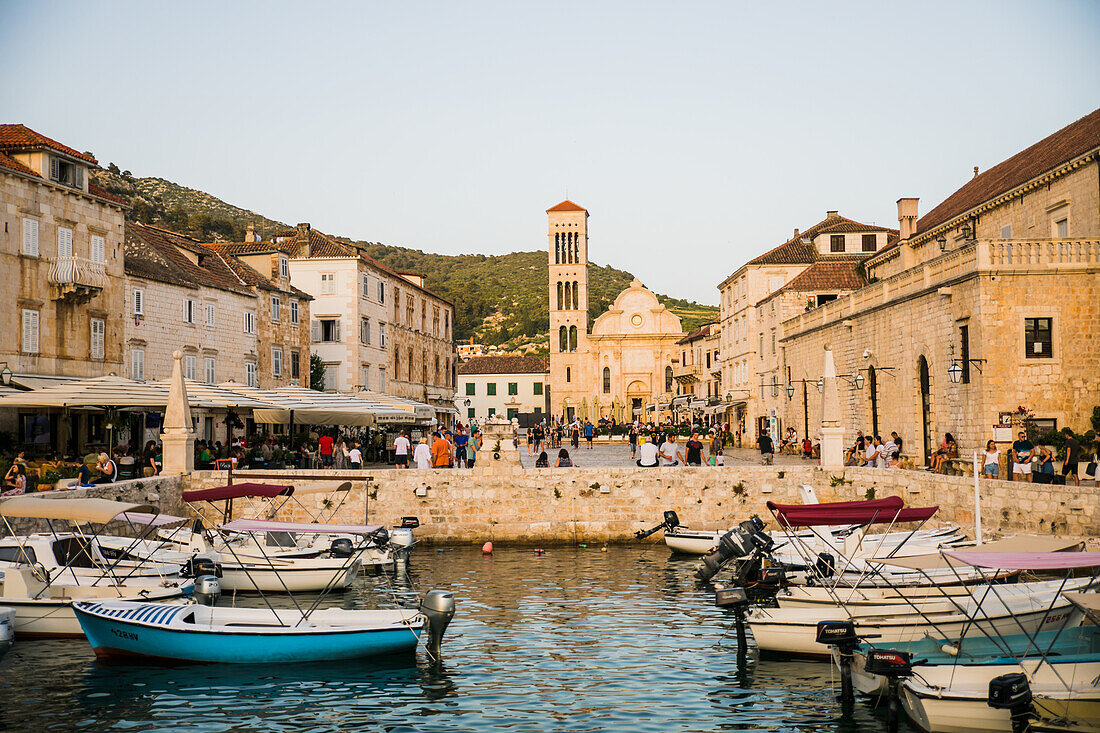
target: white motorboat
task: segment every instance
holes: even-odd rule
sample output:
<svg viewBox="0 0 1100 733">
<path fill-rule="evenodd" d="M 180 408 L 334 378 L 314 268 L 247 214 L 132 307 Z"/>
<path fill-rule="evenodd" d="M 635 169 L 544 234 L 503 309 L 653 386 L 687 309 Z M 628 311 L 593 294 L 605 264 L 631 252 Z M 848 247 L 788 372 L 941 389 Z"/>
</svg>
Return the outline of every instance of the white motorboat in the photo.
<svg viewBox="0 0 1100 733">
<path fill-rule="evenodd" d="M 108 558 L 103 551 L 104 546 L 113 547 L 116 540 L 119 547 L 126 547 L 143 541 L 125 537 L 111 538 L 107 545 L 100 545 L 104 537 L 65 532 L 52 534 L 39 533 L 23 536 L 12 536 L 0 539 L 0 571 L 26 564 L 34 565 L 47 573 L 51 579 L 74 584 L 92 584 L 101 580 L 119 580 L 139 577 L 176 578 L 180 570 L 180 562 L 155 562 L 137 561 L 123 557 Z"/>
<path fill-rule="evenodd" d="M 995 634 L 1030 633 L 1079 623 L 1083 615 L 1059 594 L 1061 589 L 1074 590 L 1086 587 L 1091 581 L 1087 577 L 1030 593 L 973 596 L 961 604 L 954 601 L 937 601 L 919 605 L 920 613 L 911 607 L 894 604 L 863 607 L 857 610 L 834 607 L 756 608 L 746 619 L 758 647 L 762 653 L 813 658 L 827 658 L 831 654 L 828 647 L 817 642 L 817 624 L 823 620 L 852 621 L 860 638 L 874 638 L 879 646 L 918 640 L 927 636 L 950 639 L 978 633 Z"/>
<path fill-rule="evenodd" d="M 64 566 L 52 573 L 40 562 L 29 563 L 29 556 L 15 557 L 16 565 L 5 568 L 0 598 L 0 604 L 13 609 L 15 613 L 14 631 L 19 636 L 78 637 L 84 635 L 72 611 L 72 603 L 77 600 L 131 600 L 168 602 L 181 599 L 192 592 L 193 582 L 176 578 L 133 577 L 119 578 L 99 575 L 87 576 L 69 574 Z M 154 507 L 93 498 L 85 499 L 48 499 L 31 496 L 19 496 L 0 502 L 0 515 L 11 532 L 9 518 L 40 519 L 49 522 L 62 521 L 104 525 L 122 512 L 131 511 L 152 512 Z M 49 561 L 57 561 L 49 552 Z"/>
</svg>

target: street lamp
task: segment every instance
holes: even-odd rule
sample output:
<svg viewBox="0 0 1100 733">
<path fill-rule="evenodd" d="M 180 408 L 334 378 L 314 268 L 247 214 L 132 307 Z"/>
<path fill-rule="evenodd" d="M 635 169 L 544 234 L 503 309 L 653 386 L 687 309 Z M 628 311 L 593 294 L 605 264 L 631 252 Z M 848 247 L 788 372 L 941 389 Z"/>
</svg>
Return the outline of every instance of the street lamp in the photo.
<svg viewBox="0 0 1100 733">
<path fill-rule="evenodd" d="M 726 399 L 727 404 L 732 404 L 733 398 L 732 394 L 731 392 L 727 392 L 725 396 L 725 401 Z"/>
<path fill-rule="evenodd" d="M 793 397 L 795 390 L 792 383 L 788 383 L 786 390 L 789 400 L 793 399 Z"/>
<path fill-rule="evenodd" d="M 823 389 L 824 383 L 823 378 L 818 380 L 815 384 L 816 387 L 819 392 L 820 393 Z"/>
<path fill-rule="evenodd" d="M 936 240 L 939 246 L 941 253 L 945 251 L 946 247 L 947 241 L 945 236 L 941 234 Z"/>
<path fill-rule="evenodd" d="M 0 369 L 0 382 L 5 386 L 10 386 L 13 374 L 8 366 L 7 362 L 2 362 L 2 369 Z"/>
<path fill-rule="evenodd" d="M 862 390 L 864 385 L 865 379 L 861 373 L 857 373 L 854 379 L 854 383 L 857 390 Z"/>
<path fill-rule="evenodd" d="M 950 378 L 951 382 L 955 384 L 959 383 L 963 370 L 958 362 L 953 362 L 949 367 L 947 371 Z"/>
</svg>

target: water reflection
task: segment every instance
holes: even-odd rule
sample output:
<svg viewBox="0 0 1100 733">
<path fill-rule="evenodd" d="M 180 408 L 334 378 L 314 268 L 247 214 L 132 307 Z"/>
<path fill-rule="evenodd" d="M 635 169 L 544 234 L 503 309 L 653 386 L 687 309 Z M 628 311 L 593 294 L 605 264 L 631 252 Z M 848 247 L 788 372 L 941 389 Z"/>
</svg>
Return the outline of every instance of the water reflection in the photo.
<svg viewBox="0 0 1100 733">
<path fill-rule="evenodd" d="M 0 665 L 0 694 L 4 702 L 4 721 L 10 729 L 69 730 L 76 728 L 192 731 L 269 730 L 285 731 L 410 730 L 457 731 L 504 729 L 511 731 L 680 730 L 885 731 L 883 719 L 867 705 L 857 704 L 849 715 L 842 714 L 827 664 L 758 660 L 752 652 L 739 664 L 732 616 L 713 606 L 713 595 L 693 582 L 691 561 L 670 561 L 661 551 L 613 547 L 551 550 L 540 556 L 525 550 L 499 550 L 490 558 L 471 548 L 439 553 L 420 547 L 404 572 L 366 575 L 337 601 L 349 607 L 415 605 L 424 591 L 441 586 L 455 591 L 459 610 L 445 640 L 442 661 L 431 661 L 424 652 L 391 660 L 281 666 L 140 666 L 97 663 L 85 641 L 20 642 Z"/>
</svg>

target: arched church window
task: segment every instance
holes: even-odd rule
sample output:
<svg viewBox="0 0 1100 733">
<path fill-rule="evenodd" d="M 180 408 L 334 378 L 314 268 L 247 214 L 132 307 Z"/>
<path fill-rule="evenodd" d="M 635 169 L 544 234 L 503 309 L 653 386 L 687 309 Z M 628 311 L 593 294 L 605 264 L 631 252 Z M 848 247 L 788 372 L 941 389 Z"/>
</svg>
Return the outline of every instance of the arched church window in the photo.
<svg viewBox="0 0 1100 733">
<path fill-rule="evenodd" d="M 671 366 L 666 366 L 665 371 L 665 392 L 672 392 L 673 388 L 673 370 Z"/>
<path fill-rule="evenodd" d="M 568 334 L 567 327 L 563 325 L 559 330 L 559 352 L 564 352 L 568 351 Z"/>
<path fill-rule="evenodd" d="M 573 248 L 573 252 L 574 262 L 580 262 L 579 253 L 579 236 L 574 238 Z"/>
<path fill-rule="evenodd" d="M 580 310 L 579 295 L 579 283 L 575 280 L 573 283 L 573 310 Z"/>
<path fill-rule="evenodd" d="M 564 285 L 562 281 L 558 281 L 556 291 L 557 289 L 557 310 L 563 310 L 563 293 Z"/>
<path fill-rule="evenodd" d="M 561 264 L 561 233 L 555 233 L 555 264 Z"/>
<path fill-rule="evenodd" d="M 604 394 L 609 394 L 611 390 L 611 375 L 609 367 L 603 367 L 602 384 L 602 390 Z"/>
<path fill-rule="evenodd" d="M 578 332 L 576 326 L 569 326 L 569 351 L 574 352 L 577 350 L 578 338 Z"/>
</svg>

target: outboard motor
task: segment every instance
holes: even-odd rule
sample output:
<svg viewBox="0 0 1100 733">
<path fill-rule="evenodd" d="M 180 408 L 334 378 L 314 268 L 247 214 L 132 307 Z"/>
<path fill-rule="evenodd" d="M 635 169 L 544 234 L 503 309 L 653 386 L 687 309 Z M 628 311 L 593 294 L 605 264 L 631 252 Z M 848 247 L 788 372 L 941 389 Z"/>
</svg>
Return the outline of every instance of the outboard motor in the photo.
<svg viewBox="0 0 1100 733">
<path fill-rule="evenodd" d="M 403 516 L 401 520 L 399 527 L 406 529 L 417 529 L 420 525 L 418 518 L 414 516 Z"/>
<path fill-rule="evenodd" d="M 713 552 L 705 556 L 697 566 L 695 572 L 697 577 L 704 582 L 709 581 L 731 560 L 748 555 L 753 551 L 749 536 L 739 528 L 728 532 L 719 539 L 718 546 Z"/>
<path fill-rule="evenodd" d="M 198 578 L 202 576 L 213 576 L 215 579 L 223 577 L 223 570 L 221 565 L 211 558 L 200 555 L 194 555 L 187 560 L 181 568 L 179 575 L 185 578 Z"/>
<path fill-rule="evenodd" d="M 718 590 L 716 594 L 715 602 L 718 607 L 730 609 L 734 612 L 738 644 L 738 664 L 743 664 L 747 650 L 747 639 L 745 629 L 745 616 L 749 603 L 747 593 L 743 587 L 731 587 Z"/>
<path fill-rule="evenodd" d="M 1026 675 L 1022 673 L 1009 673 L 995 678 L 990 681 L 987 702 L 988 706 L 995 709 L 1004 709 L 1009 711 L 1013 733 L 1022 733 L 1028 729 L 1030 719 L 1035 716 L 1032 704 L 1032 695 Z"/>
<path fill-rule="evenodd" d="M 379 548 L 385 547 L 389 543 L 390 537 L 389 532 L 384 527 L 380 527 L 370 534 L 369 539 Z"/>
<path fill-rule="evenodd" d="M 216 605 L 221 594 L 220 585 L 218 578 L 212 575 L 201 575 L 194 580 L 193 598 L 195 602 L 203 605 L 212 606 Z"/>
<path fill-rule="evenodd" d="M 832 577 L 835 571 L 835 558 L 831 553 L 823 552 L 818 554 L 818 556 L 814 566 L 819 577 L 823 579 Z"/>
<path fill-rule="evenodd" d="M 681 525 L 677 513 L 673 510 L 667 510 L 663 512 L 664 526 L 667 529 L 673 529 Z"/>
<path fill-rule="evenodd" d="M 891 733 L 898 731 L 898 684 L 901 679 L 911 677 L 913 673 L 913 663 L 910 653 L 887 649 L 873 649 L 868 652 L 866 661 L 865 670 L 868 674 L 879 675 L 887 678 L 888 684 L 887 730 Z"/>
<path fill-rule="evenodd" d="M 782 567 L 767 567 L 758 569 L 757 578 L 757 582 L 762 585 L 778 587 L 782 586 L 786 581 L 786 570 Z"/>
<path fill-rule="evenodd" d="M 433 658 L 439 658 L 441 651 L 441 645 L 444 634 L 455 613 L 455 603 L 452 591 L 432 590 L 425 595 L 420 606 L 420 611 L 428 620 L 428 638 L 427 649 Z"/>
<path fill-rule="evenodd" d="M 842 685 L 841 702 L 845 705 L 851 705 L 854 701 L 854 693 L 852 679 L 852 669 L 851 665 L 854 653 L 860 642 L 856 632 L 854 623 L 850 620 L 829 620 L 817 622 L 816 637 L 817 643 L 827 646 L 837 647 L 839 654 L 838 666 L 840 667 Z"/>
<path fill-rule="evenodd" d="M 350 558 L 354 550 L 352 541 L 348 538 L 341 537 L 333 540 L 330 544 L 329 553 L 330 557 L 335 558 Z"/>
<path fill-rule="evenodd" d="M 398 549 L 405 550 L 411 548 L 415 541 L 413 534 L 412 528 L 400 527 L 393 527 L 389 532 L 389 542 Z"/>
<path fill-rule="evenodd" d="M 663 522 L 660 524 L 647 530 L 640 530 L 635 532 L 635 539 L 644 539 L 660 531 L 668 531 L 680 526 L 680 521 L 677 514 L 674 510 L 666 510 L 663 514 Z"/>
</svg>

